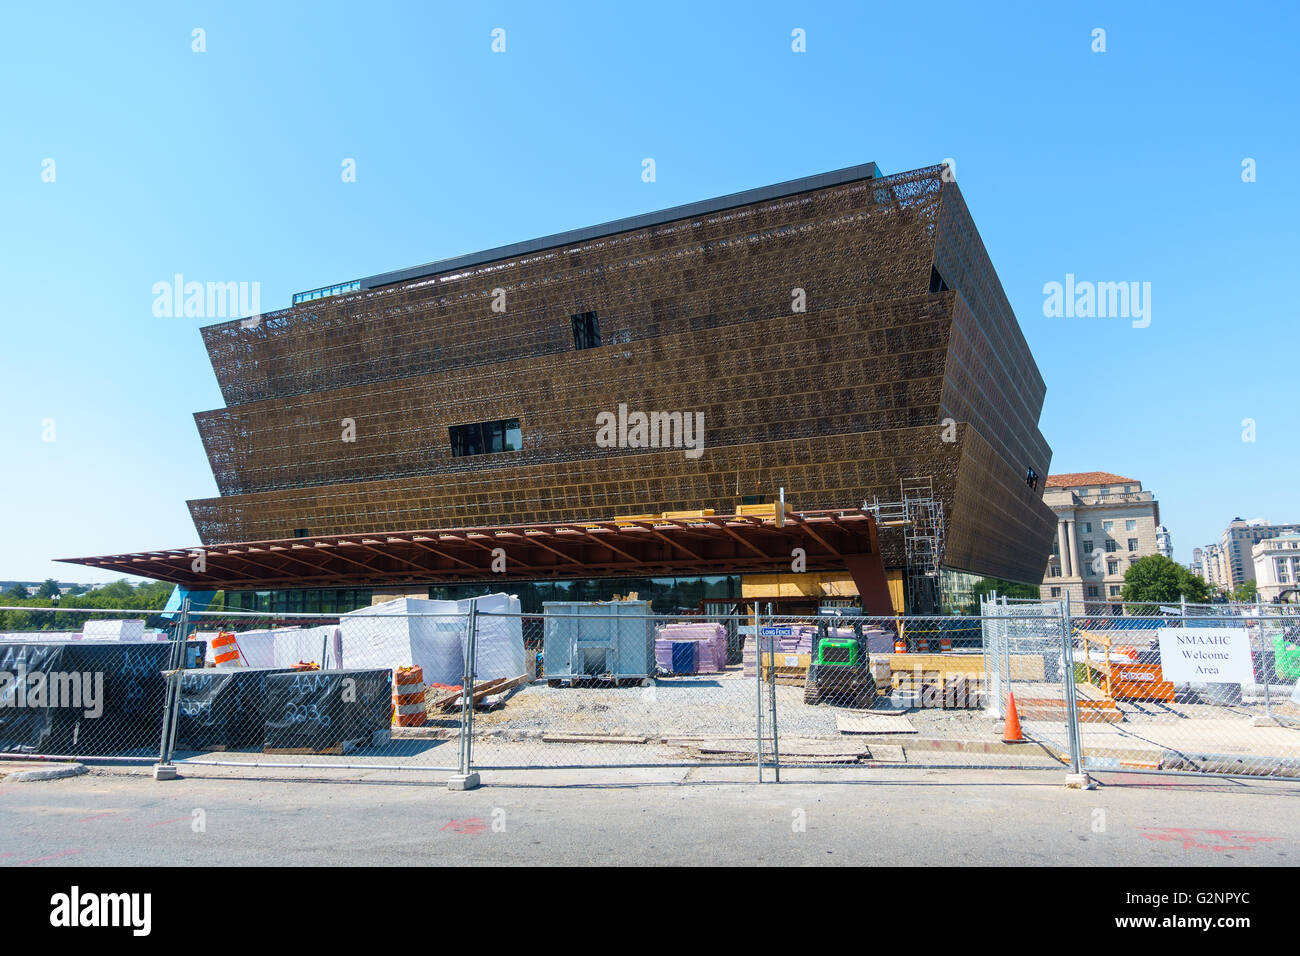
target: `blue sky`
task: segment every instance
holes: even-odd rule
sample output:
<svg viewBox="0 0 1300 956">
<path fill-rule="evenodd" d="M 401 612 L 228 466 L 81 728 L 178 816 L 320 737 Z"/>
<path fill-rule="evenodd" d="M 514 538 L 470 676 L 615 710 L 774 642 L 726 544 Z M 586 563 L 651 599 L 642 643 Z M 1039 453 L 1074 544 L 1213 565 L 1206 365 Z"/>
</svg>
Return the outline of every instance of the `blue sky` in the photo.
<svg viewBox="0 0 1300 956">
<path fill-rule="evenodd" d="M 197 543 L 184 500 L 217 493 L 191 414 L 223 404 L 197 331 L 207 320 L 154 317 L 152 286 L 180 272 L 191 280 L 260 282 L 262 310 L 286 307 L 295 291 L 871 160 L 891 173 L 955 158 L 957 178 L 1049 388 L 1041 426 L 1054 450 L 1053 471 L 1105 470 L 1140 479 L 1157 494 L 1180 561 L 1238 516 L 1300 521 L 1294 340 L 1297 197 L 1286 170 L 1299 153 L 1295 4 L 699 4 L 283 3 L 31 4 L 0 16 L 0 579 L 104 580 L 50 559 Z M 1087 280 L 1151 282 L 1151 325 L 1139 330 L 1123 319 L 1044 318 L 1042 285 L 1070 274 Z M 491 52 L 491 30 L 506 29 L 506 53 Z M 806 30 L 807 53 L 791 52 L 792 29 Z M 642 158 L 656 159 L 657 182 L 641 181 Z M 1257 182 L 1242 183 L 1242 159 L 1256 160 Z M 1106 53 L 1092 52 L 1092 30 L 1106 30 Z M 356 183 L 342 182 L 341 163 L 356 160 Z M 193 29 L 205 30 L 206 53 L 192 52 Z M 1242 441 L 1244 418 L 1255 420 L 1256 441 Z M 45 159 L 54 159 L 54 183 L 42 180 Z"/>
</svg>

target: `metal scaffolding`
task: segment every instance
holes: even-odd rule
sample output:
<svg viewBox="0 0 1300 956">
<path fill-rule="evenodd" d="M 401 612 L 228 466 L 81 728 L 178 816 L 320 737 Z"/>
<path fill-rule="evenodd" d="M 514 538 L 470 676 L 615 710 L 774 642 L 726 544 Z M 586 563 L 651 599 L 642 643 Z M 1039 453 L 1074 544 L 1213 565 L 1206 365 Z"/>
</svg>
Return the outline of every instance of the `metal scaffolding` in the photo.
<svg viewBox="0 0 1300 956">
<path fill-rule="evenodd" d="M 943 558 L 945 527 L 943 503 L 934 496 L 932 479 L 928 476 L 900 479 L 900 496 L 898 500 L 881 502 L 876 498 L 867 510 L 874 514 L 879 529 L 898 529 L 902 533 L 905 559 L 904 581 L 906 613 L 937 613 L 940 603 L 940 568 Z"/>
</svg>

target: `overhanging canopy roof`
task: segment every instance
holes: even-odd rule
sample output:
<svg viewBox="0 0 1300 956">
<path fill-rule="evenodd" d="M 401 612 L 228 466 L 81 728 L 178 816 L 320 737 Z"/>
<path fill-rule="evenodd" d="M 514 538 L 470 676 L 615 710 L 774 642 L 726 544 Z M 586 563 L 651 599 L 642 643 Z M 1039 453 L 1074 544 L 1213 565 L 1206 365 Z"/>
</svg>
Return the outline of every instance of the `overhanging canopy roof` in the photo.
<svg viewBox="0 0 1300 956">
<path fill-rule="evenodd" d="M 845 568 L 866 555 L 879 554 L 874 519 L 860 508 L 786 514 L 780 528 L 774 516 L 727 515 L 677 518 L 621 518 L 560 524 L 346 534 L 226 544 L 59 560 L 206 590 L 303 587 L 361 586 L 535 579 L 790 571 L 794 548 L 804 548 L 808 571 Z M 494 556 L 505 555 L 505 572 L 493 571 Z"/>
</svg>

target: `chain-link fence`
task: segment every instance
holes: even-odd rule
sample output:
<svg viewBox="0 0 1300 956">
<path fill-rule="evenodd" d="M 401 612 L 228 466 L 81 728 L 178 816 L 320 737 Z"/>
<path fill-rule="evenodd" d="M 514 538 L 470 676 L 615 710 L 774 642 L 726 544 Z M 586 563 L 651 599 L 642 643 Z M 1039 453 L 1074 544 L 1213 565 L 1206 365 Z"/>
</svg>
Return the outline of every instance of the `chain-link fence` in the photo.
<svg viewBox="0 0 1300 956">
<path fill-rule="evenodd" d="M 462 602 L 393 602 L 340 615 L 273 615 L 243 611 L 113 612 L 118 619 L 94 621 L 50 609 L 29 629 L 0 635 L 0 755 L 247 767 L 296 767 L 338 771 L 416 770 L 450 772 L 492 768 L 753 765 L 759 778 L 788 766 L 1013 767 L 1300 776 L 1300 617 L 1286 607 L 1124 605 L 1122 613 L 1073 615 L 1064 603 L 982 600 L 979 617 L 775 615 L 765 605 L 741 614 L 653 614 L 647 602 L 550 602 L 541 614 L 522 614 L 517 599 L 495 595 Z"/>
<path fill-rule="evenodd" d="M 1097 720 L 1079 722 L 1082 769 L 1217 773 L 1259 776 L 1300 777 L 1300 615 L 1290 606 L 1125 604 L 1123 613 L 1089 614 L 1071 618 L 1076 686 L 1099 702 Z"/>
<path fill-rule="evenodd" d="M 202 662 L 202 645 L 176 643 L 176 629 L 156 612 L 95 611 L 90 609 L 12 608 L 10 627 L 21 628 L 0 633 L 0 755 L 33 758 L 96 758 L 109 761 L 154 762 L 160 752 L 169 673 Z"/>
<path fill-rule="evenodd" d="M 505 691 L 472 719 L 475 767 L 751 764 L 759 771 L 793 765 L 878 766 L 1061 766 L 1061 748 L 1003 742 L 1003 726 L 987 687 L 981 618 L 835 615 L 775 616 L 765 609 L 743 615 L 655 615 L 646 604 L 548 606 L 535 678 Z M 1063 628 L 1058 611 L 1042 644 L 1018 646 L 1013 656 L 1014 675 L 1044 681 L 1044 658 L 1059 659 Z M 1060 674 L 1051 671 L 1055 692 L 1060 695 Z"/>
</svg>

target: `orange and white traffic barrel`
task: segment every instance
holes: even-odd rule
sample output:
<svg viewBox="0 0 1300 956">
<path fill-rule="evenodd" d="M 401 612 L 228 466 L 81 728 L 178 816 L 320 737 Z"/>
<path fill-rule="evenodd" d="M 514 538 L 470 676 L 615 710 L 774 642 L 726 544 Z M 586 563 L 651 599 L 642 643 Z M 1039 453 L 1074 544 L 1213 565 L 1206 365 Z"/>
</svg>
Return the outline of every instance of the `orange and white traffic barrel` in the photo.
<svg viewBox="0 0 1300 956">
<path fill-rule="evenodd" d="M 398 667 L 394 677 L 395 687 L 393 700 L 394 706 L 394 724 L 400 727 L 417 727 L 426 725 L 425 686 L 421 667 L 416 666 L 411 667 Z"/>
<path fill-rule="evenodd" d="M 894 653 L 906 653 L 907 648 L 906 645 L 906 641 L 900 637 L 894 641 Z"/>
<path fill-rule="evenodd" d="M 929 638 L 921 637 L 915 640 L 917 651 L 919 653 L 929 653 Z"/>
<path fill-rule="evenodd" d="M 241 662 L 241 653 L 235 635 L 230 632 L 219 632 L 217 636 L 212 642 L 212 649 L 216 666 L 234 665 L 239 666 Z"/>
<path fill-rule="evenodd" d="M 952 648 L 952 641 L 950 636 L 941 636 L 939 640 L 940 646 L 940 651 L 943 653 L 951 652 Z"/>
</svg>

